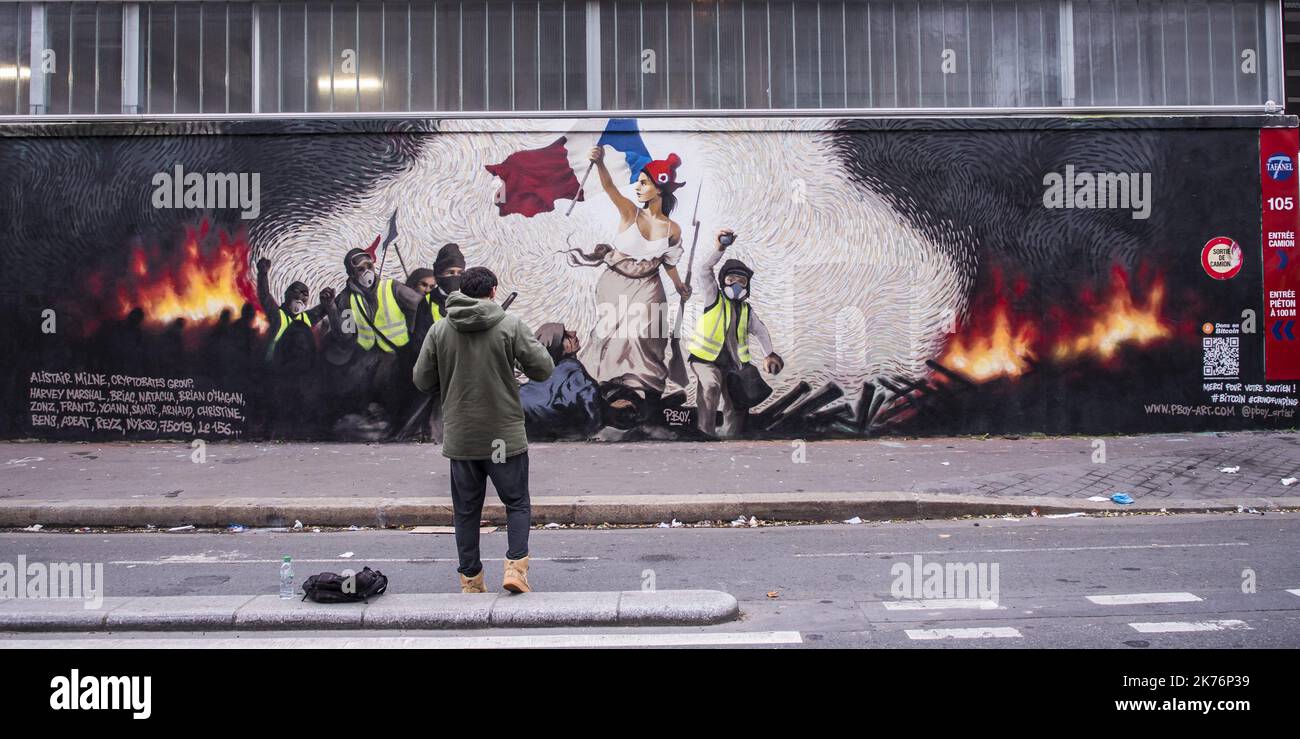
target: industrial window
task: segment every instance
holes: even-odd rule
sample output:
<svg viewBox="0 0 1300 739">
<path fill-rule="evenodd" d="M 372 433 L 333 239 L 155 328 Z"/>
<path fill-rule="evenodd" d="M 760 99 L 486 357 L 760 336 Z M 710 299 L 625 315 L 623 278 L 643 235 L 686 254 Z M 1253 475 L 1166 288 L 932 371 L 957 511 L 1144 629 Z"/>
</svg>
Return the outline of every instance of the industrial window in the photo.
<svg viewBox="0 0 1300 739">
<path fill-rule="evenodd" d="M 601 78 L 606 107 L 621 109 L 765 109 L 1031 107 L 1060 104 L 1059 1 L 1010 0 L 1006 2 L 850 1 L 756 1 L 675 3 L 628 0 L 603 0 L 600 4 L 602 57 L 611 61 Z"/>
<path fill-rule="evenodd" d="M 268 112 L 485 111 L 586 110 L 585 2 L 442 2 L 258 3 L 261 111 Z"/>
<path fill-rule="evenodd" d="M 551 113 L 567 111 L 750 111 L 1023 109 L 1069 107 L 1259 106 L 1282 99 L 1280 0 L 295 0 L 252 2 L 190 2 L 0 2 L 0 115 L 395 113 Z"/>
<path fill-rule="evenodd" d="M 251 52 L 253 47 L 252 7 L 244 3 L 146 3 L 138 5 L 142 24 L 139 37 L 143 74 L 142 112 L 148 114 L 194 113 L 215 114 L 252 112 Z"/>
<path fill-rule="evenodd" d="M 5 3 L 0 5 L 0 82 L 0 111 L 27 114 L 34 105 L 40 113 L 69 114 L 118 114 L 122 112 L 123 10 L 121 3 Z M 17 92 L 8 85 L 16 81 L 28 89 Z"/>
<path fill-rule="evenodd" d="M 1266 38 L 1270 20 L 1265 11 L 1276 14 L 1277 5 L 1223 1 L 1207 2 L 1166 2 L 1142 0 L 1077 0 L 1073 3 L 1075 104 L 1096 106 L 1231 105 L 1259 104 L 1271 99 L 1281 103 L 1281 96 L 1271 95 L 1261 67 L 1274 59 L 1262 51 L 1269 48 Z"/>
</svg>

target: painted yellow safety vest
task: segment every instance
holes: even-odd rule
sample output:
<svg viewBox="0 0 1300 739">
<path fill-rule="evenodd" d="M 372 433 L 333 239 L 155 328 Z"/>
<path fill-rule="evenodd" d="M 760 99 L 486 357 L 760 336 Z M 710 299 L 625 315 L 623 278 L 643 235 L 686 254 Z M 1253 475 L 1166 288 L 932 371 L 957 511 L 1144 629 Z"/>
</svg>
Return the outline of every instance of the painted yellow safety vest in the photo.
<svg viewBox="0 0 1300 739">
<path fill-rule="evenodd" d="M 278 343 L 288 328 L 291 321 L 297 321 L 302 323 L 309 328 L 313 326 L 306 310 L 292 316 L 282 309 L 278 309 L 280 319 L 279 328 L 267 347 L 266 358 L 269 362 L 273 357 L 274 351 Z"/>
<path fill-rule="evenodd" d="M 368 318 L 368 311 L 364 300 L 355 293 L 351 294 L 350 299 L 354 322 L 357 328 L 357 342 L 364 350 L 369 350 L 378 343 L 382 351 L 391 352 L 409 342 L 409 335 L 405 316 L 396 299 L 393 279 L 383 279 L 377 291 L 377 310 L 375 316 Z M 378 341 L 375 332 L 376 328 L 384 341 Z"/>
<path fill-rule="evenodd" d="M 732 301 L 720 295 L 717 301 L 697 319 L 695 329 L 689 347 L 690 354 L 699 359 L 712 362 L 716 360 L 724 347 L 726 327 L 730 324 L 733 310 L 731 306 Z M 751 361 L 747 338 L 748 333 L 749 305 L 741 301 L 739 317 L 736 326 L 737 350 L 739 362 L 745 365 Z"/>
<path fill-rule="evenodd" d="M 432 299 L 432 293 L 430 293 L 425 295 L 425 300 L 430 306 L 433 323 L 435 323 L 443 319 L 445 315 L 437 302 Z"/>
</svg>

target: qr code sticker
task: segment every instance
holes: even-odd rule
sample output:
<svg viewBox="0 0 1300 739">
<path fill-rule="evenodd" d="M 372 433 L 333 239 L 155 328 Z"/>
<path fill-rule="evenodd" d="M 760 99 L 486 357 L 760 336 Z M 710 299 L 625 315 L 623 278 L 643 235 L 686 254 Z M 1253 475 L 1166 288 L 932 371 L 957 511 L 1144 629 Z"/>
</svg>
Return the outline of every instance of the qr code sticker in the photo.
<svg viewBox="0 0 1300 739">
<path fill-rule="evenodd" d="M 1237 378 L 1239 374 L 1240 354 L 1239 337 L 1233 336 L 1226 337 L 1203 337 L 1203 375 L 1207 378 Z"/>
</svg>

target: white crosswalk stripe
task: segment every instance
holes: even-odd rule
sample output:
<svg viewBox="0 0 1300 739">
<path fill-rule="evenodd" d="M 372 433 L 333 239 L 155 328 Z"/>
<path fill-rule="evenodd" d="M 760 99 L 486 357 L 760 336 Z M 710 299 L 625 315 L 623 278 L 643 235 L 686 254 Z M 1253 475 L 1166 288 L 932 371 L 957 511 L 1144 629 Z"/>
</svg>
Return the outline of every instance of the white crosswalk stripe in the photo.
<svg viewBox="0 0 1300 739">
<path fill-rule="evenodd" d="M 1252 628 L 1243 621 L 1232 619 L 1195 622 L 1160 622 L 1130 623 L 1129 626 L 1141 633 L 1179 633 L 1204 632 L 1230 630 L 1248 630 Z"/>
<path fill-rule="evenodd" d="M 904 631 L 911 640 L 965 639 L 1002 638 L 1019 638 L 1023 635 L 1016 629 L 1012 627 L 970 627 L 966 628 L 930 629 L 909 629 Z"/>
<path fill-rule="evenodd" d="M 1172 592 L 1170 593 L 1143 593 L 1085 596 L 1088 600 L 1095 604 L 1102 605 L 1128 605 L 1197 602 L 1202 601 L 1200 597 L 1188 592 Z"/>
</svg>

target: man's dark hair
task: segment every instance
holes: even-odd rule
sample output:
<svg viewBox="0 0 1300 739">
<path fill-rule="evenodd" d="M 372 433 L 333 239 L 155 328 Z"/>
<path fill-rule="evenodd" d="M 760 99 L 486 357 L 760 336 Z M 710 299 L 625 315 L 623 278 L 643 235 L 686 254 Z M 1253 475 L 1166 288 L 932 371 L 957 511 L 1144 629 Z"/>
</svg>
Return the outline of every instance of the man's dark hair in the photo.
<svg viewBox="0 0 1300 739">
<path fill-rule="evenodd" d="M 498 284 L 496 275 L 486 267 L 477 266 L 468 269 L 461 275 L 461 292 L 468 297 L 475 298 L 486 298 Z"/>
</svg>

